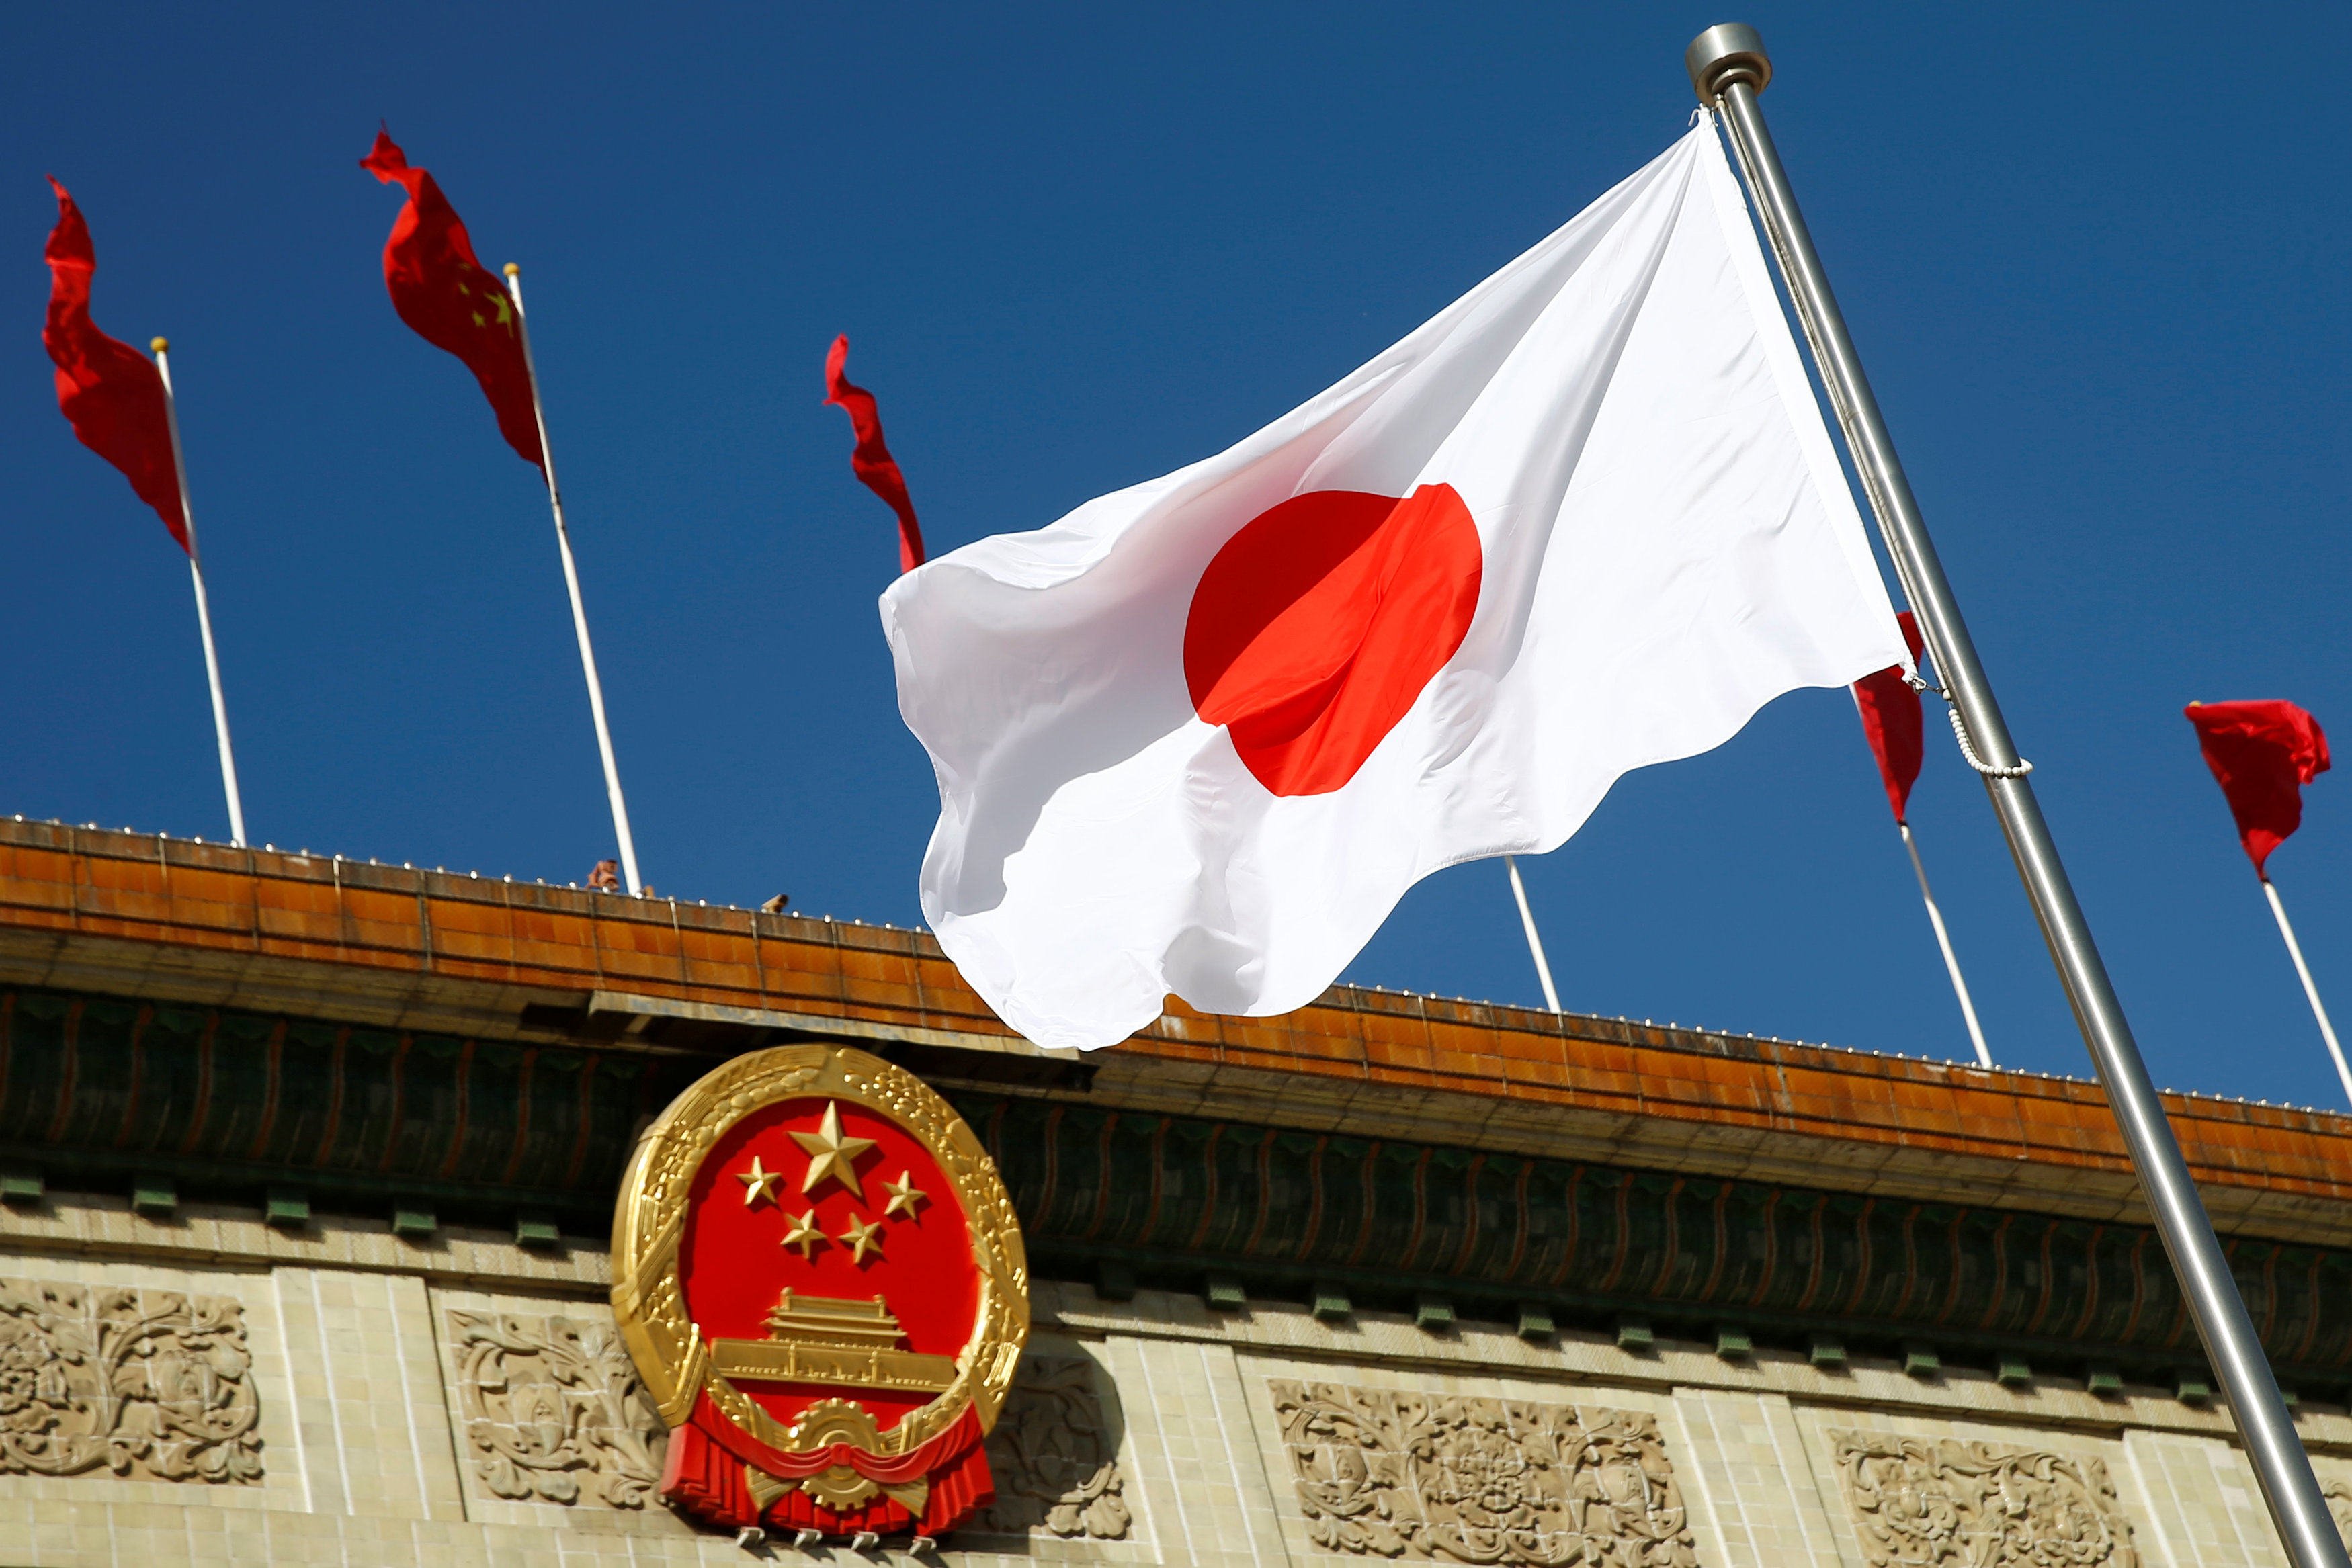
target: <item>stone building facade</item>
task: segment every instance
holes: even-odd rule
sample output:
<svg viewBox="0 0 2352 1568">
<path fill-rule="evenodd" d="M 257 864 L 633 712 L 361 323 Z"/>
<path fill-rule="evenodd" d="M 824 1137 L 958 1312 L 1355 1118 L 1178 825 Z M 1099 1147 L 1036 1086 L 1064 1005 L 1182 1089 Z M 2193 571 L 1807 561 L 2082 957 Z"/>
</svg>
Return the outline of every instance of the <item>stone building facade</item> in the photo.
<svg viewBox="0 0 2352 1568">
<path fill-rule="evenodd" d="M 1819 1047 L 1343 988 L 1288 1019 L 1237 1021 L 1174 1012 L 1129 1044 L 1084 1061 L 1009 1037 L 919 934 L 18 821 L 0 837 L 0 1564 L 909 1563 L 903 1539 L 864 1552 L 698 1531 L 659 1501 L 666 1431 L 614 1331 L 606 1250 L 614 1186 L 635 1132 L 687 1083 L 739 1051 L 793 1039 L 845 1041 L 896 1061 L 944 1093 L 995 1155 L 1028 1239 L 1034 1332 L 990 1448 L 996 1502 L 923 1560 L 966 1564 L 1589 1564 L 1595 1568 L 2157 1568 L 2276 1563 L 2267 1521 L 2092 1084 Z M 2329 1496 L 2352 1519 L 2352 1118 L 2183 1096 L 2170 1108 Z"/>
</svg>

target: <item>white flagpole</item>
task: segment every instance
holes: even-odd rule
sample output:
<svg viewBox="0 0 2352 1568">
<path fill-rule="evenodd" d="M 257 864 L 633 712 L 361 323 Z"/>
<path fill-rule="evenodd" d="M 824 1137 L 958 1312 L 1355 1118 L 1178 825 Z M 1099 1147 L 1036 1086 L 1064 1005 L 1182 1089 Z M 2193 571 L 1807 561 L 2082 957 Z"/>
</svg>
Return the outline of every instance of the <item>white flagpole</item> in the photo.
<svg viewBox="0 0 2352 1568">
<path fill-rule="evenodd" d="M 221 675 L 209 614 L 207 593 L 202 570 L 176 418 L 176 407 L 168 364 L 168 340 L 157 335 L 151 343 L 163 391 L 172 455 L 177 479 L 198 621 L 207 674 L 233 846 L 246 847 L 246 833 Z"/>
<path fill-rule="evenodd" d="M 1907 822 L 1898 822 L 1898 828 L 1918 882 L 1923 900 L 1969 1035 L 1980 1064 L 1989 1069 L 1994 1065 L 1952 945 Z"/>
<path fill-rule="evenodd" d="M 2260 880 L 2347 1097 L 2352 1101 L 2352 1072 L 2309 971 L 2280 896 L 2273 883 L 2265 876 Z"/>
<path fill-rule="evenodd" d="M 1504 855 L 1510 883 L 1548 1009 L 1557 1015 L 1562 1013 L 1562 1009 L 1515 856 Z"/>
<path fill-rule="evenodd" d="M 642 884 L 617 768 L 575 563 L 569 541 L 524 316 L 519 266 L 510 262 L 503 267 L 516 312 L 518 329 L 532 394 L 543 468 L 595 730 L 625 884 L 630 896 L 641 895 Z"/>
</svg>

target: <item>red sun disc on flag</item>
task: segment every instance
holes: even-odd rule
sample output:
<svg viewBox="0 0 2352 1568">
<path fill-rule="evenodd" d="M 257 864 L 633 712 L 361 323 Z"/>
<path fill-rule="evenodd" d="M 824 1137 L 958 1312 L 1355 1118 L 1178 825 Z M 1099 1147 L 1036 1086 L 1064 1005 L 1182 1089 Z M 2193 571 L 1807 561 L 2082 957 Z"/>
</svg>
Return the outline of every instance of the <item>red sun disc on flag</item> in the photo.
<svg viewBox="0 0 2352 1568">
<path fill-rule="evenodd" d="M 661 1489 L 666 1499 L 718 1526 L 938 1536 L 983 1504 L 992 1490 L 982 1445 L 1009 1385 L 1028 1324 L 1024 1247 L 1003 1186 L 972 1133 L 920 1080 L 865 1053 L 807 1044 L 761 1052 L 728 1063 L 682 1095 L 640 1140 L 615 1216 L 614 1307 L 632 1353 L 672 1433 Z"/>
<path fill-rule="evenodd" d="M 1267 789 L 1279 797 L 1328 794 L 1348 783 L 1460 646 L 1476 610 L 1483 568 L 1479 536 L 1467 507 L 1451 485 L 1423 485 L 1404 499 L 1351 491 L 1314 491 L 1283 501 L 1245 524 L 1214 556 L 1193 593 L 1184 637 L 1184 671 L 1195 711 L 1204 722 L 1225 727 L 1241 760 Z"/>
</svg>

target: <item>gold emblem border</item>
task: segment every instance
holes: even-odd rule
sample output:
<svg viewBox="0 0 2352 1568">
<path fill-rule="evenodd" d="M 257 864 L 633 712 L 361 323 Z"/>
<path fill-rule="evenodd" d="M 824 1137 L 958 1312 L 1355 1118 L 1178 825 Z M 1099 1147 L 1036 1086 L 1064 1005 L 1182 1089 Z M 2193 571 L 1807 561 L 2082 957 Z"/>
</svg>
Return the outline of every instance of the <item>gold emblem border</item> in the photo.
<svg viewBox="0 0 2352 1568">
<path fill-rule="evenodd" d="M 858 1050 L 807 1042 L 772 1048 L 730 1061 L 688 1088 L 641 1135 L 628 1164 L 614 1220 L 611 1299 L 621 1334 L 664 1420 L 674 1428 L 685 1423 L 704 1390 L 722 1415 L 761 1441 L 782 1451 L 807 1451 L 826 1440 L 820 1434 L 797 1443 L 791 1429 L 709 1366 L 709 1347 L 686 1312 L 677 1265 L 691 1185 L 708 1154 L 740 1119 L 786 1098 L 829 1098 L 853 1103 L 898 1124 L 923 1143 L 946 1175 L 966 1216 L 982 1293 L 971 1336 L 956 1356 L 957 1376 L 946 1390 L 882 1435 L 874 1453 L 898 1458 L 947 1430 L 969 1401 L 985 1431 L 993 1427 L 1031 1325 L 1025 1249 L 1014 1210 L 999 1174 L 974 1134 L 943 1098 L 910 1072 Z"/>
</svg>

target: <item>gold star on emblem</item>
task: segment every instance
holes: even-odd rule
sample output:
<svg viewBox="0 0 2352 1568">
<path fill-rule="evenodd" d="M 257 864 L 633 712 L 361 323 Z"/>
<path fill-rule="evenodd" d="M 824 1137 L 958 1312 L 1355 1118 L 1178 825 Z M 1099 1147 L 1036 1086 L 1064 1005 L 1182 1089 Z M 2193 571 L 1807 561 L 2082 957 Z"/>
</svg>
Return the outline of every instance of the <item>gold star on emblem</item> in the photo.
<svg viewBox="0 0 2352 1568">
<path fill-rule="evenodd" d="M 875 1140 L 843 1136 L 836 1103 L 828 1103 L 819 1131 L 813 1133 L 793 1132 L 791 1136 L 812 1159 L 802 1187 L 803 1194 L 814 1193 L 826 1179 L 838 1179 L 860 1202 L 864 1201 L 861 1183 L 854 1164 L 859 1156 L 875 1146 Z"/>
<path fill-rule="evenodd" d="M 835 1239 L 852 1249 L 854 1261 L 862 1264 L 868 1250 L 881 1252 L 881 1226 L 876 1222 L 862 1222 L 853 1218 L 845 1232 Z"/>
<path fill-rule="evenodd" d="M 736 1173 L 736 1179 L 745 1184 L 745 1207 L 752 1207 L 762 1197 L 774 1201 L 774 1185 L 784 1177 L 784 1172 L 764 1170 L 759 1156 L 755 1155 L 748 1171 Z"/>
<path fill-rule="evenodd" d="M 799 1249 L 804 1260 L 812 1259 L 814 1247 L 829 1239 L 816 1223 L 814 1208 L 797 1217 L 787 1216 L 790 1228 L 782 1239 L 781 1246 Z"/>
<path fill-rule="evenodd" d="M 914 1186 L 910 1171 L 902 1170 L 900 1177 L 895 1182 L 885 1182 L 882 1186 L 890 1196 L 885 1210 L 885 1218 L 903 1212 L 910 1219 L 915 1217 L 917 1203 L 927 1200 L 927 1194 Z"/>
</svg>

